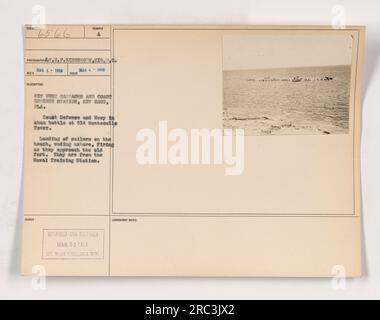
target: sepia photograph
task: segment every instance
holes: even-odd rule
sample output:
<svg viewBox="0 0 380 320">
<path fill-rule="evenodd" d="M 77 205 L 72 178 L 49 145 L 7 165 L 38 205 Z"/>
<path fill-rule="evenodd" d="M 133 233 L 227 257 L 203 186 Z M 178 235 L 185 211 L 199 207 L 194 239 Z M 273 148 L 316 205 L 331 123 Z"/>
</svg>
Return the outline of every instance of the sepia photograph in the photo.
<svg viewBox="0 0 380 320">
<path fill-rule="evenodd" d="M 246 135 L 341 134 L 349 133 L 350 86 L 352 51 L 352 38 L 348 35 L 323 35 L 308 36 L 300 35 L 268 36 L 264 35 L 250 36 L 243 36 L 224 36 L 223 41 L 223 128 L 228 129 L 244 129 Z"/>
</svg>

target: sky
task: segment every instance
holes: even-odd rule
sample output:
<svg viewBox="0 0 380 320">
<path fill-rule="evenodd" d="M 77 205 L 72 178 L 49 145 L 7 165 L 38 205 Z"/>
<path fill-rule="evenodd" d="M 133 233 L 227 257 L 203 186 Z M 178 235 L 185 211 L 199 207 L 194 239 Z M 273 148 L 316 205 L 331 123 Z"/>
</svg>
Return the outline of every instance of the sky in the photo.
<svg viewBox="0 0 380 320">
<path fill-rule="evenodd" d="M 241 35 L 237 36 L 229 35 L 223 37 L 223 70 L 256 69 L 298 67 L 318 66 L 341 65 L 350 65 L 352 57 L 352 40 L 351 35 L 344 35 L 259 35 Z"/>
</svg>

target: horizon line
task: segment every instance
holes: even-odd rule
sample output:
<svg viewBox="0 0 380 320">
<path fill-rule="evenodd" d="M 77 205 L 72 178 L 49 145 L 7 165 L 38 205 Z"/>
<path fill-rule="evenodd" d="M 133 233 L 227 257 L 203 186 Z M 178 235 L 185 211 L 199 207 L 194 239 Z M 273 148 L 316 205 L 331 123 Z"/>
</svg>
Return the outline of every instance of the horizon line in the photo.
<svg viewBox="0 0 380 320">
<path fill-rule="evenodd" d="M 339 64 L 337 65 L 311 65 L 313 66 L 307 65 L 303 66 L 285 67 L 278 67 L 260 68 L 248 68 L 230 69 L 221 69 L 224 71 L 237 71 L 256 70 L 263 70 L 282 69 L 288 69 L 307 68 L 313 68 L 332 67 L 350 67 L 353 65 L 351 64 Z"/>
</svg>

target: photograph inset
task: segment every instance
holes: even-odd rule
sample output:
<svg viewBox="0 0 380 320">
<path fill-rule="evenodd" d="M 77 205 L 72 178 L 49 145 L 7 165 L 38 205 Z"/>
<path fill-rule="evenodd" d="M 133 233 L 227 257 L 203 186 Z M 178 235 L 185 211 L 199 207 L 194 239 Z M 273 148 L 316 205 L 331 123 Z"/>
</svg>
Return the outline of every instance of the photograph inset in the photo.
<svg viewBox="0 0 380 320">
<path fill-rule="evenodd" d="M 244 129 L 246 135 L 316 134 L 347 134 L 349 130 L 349 111 L 352 46 L 352 37 L 347 35 L 321 36 L 310 35 L 270 36 L 257 35 L 259 36 L 225 36 L 223 40 L 223 128 L 228 129 Z"/>
</svg>

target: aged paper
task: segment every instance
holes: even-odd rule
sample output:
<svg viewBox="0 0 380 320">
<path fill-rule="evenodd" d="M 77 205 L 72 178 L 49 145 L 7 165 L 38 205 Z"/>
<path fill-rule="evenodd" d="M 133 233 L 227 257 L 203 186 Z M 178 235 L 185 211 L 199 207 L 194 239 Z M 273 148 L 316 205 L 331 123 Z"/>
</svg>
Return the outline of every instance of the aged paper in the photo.
<svg viewBox="0 0 380 320">
<path fill-rule="evenodd" d="M 27 275 L 40 271 L 52 276 L 267 276 L 306 277 L 361 276 L 360 167 L 360 97 L 364 47 L 364 27 L 337 29 L 321 26 L 140 26 L 118 25 L 48 25 L 43 27 L 24 26 L 25 96 L 24 199 L 22 274 Z"/>
</svg>

